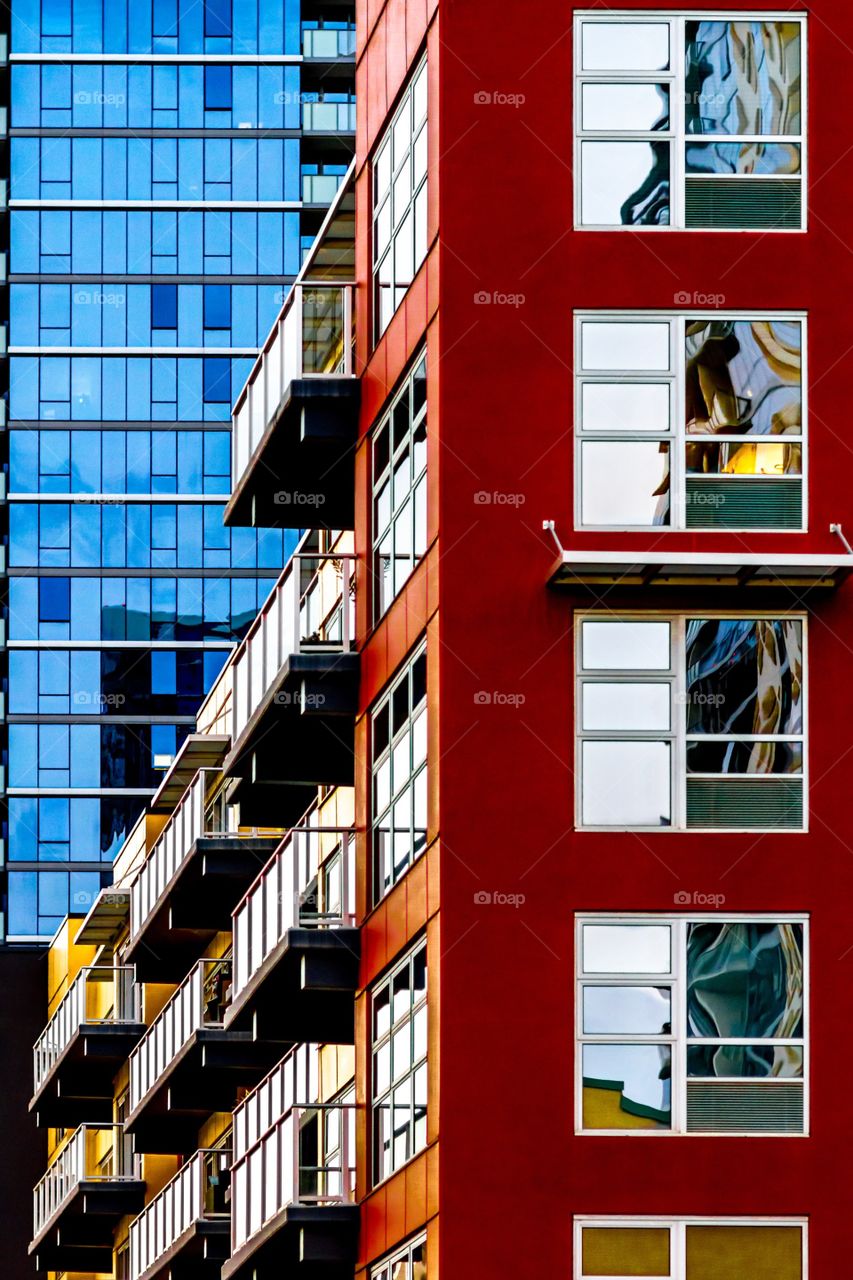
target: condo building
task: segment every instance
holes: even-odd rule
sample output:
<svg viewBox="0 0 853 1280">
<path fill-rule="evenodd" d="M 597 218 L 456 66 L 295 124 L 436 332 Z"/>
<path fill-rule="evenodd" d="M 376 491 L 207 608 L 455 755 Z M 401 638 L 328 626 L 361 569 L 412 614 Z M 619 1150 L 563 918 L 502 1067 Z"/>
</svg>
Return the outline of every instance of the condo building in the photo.
<svg viewBox="0 0 853 1280">
<path fill-rule="evenodd" d="M 846 165 L 833 125 L 852 54 L 843 11 L 617 8 L 379 0 L 356 4 L 356 154 L 233 403 L 224 530 L 275 530 L 293 555 L 214 679 L 92 905 L 64 917 L 49 946 L 29 1108 L 44 1143 L 23 1276 L 157 1280 L 431 1280 L 461 1276 L 537 1279 L 808 1280 L 836 1273 L 851 1247 L 843 1139 L 853 1115 L 833 1065 L 845 1054 L 851 860 L 844 800 L 852 553 L 842 409 L 848 345 L 838 301 L 853 270 L 845 245 Z"/>
</svg>

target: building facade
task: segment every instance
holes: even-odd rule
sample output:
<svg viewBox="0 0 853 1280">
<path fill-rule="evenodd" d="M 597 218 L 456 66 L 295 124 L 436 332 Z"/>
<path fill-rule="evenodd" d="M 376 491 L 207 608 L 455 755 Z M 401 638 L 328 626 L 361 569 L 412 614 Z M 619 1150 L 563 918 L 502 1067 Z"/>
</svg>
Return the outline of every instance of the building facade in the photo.
<svg viewBox="0 0 853 1280">
<path fill-rule="evenodd" d="M 245 633 L 294 544 L 280 529 L 225 530 L 221 512 L 230 490 L 229 411 L 351 158 L 354 134 L 354 15 L 351 5 L 250 0 L 249 4 L 95 0 L 81 4 L 17 0 L 11 6 L 8 81 L 8 377 L 7 558 L 6 937 L 50 939 L 67 911 L 91 905 L 136 817 L 194 722 L 196 710 L 235 641 Z"/>
<path fill-rule="evenodd" d="M 851 268 L 842 249 L 845 167 L 832 140 L 830 92 L 850 69 L 844 14 L 770 10 L 576 9 L 494 6 L 392 0 L 357 7 L 356 160 L 233 408 L 227 528 L 308 528 L 255 621 L 223 667 L 159 789 L 119 854 L 114 887 L 59 932 L 52 948 L 50 1019 L 37 1046 L 32 1109 L 50 1141 L 29 1255 L 38 1270 L 130 1278 L 437 1280 L 437 1276 L 798 1280 L 832 1274 L 850 1248 L 841 1148 L 850 1106 L 828 1072 L 843 1047 L 849 853 L 843 791 L 851 550 L 839 418 L 847 348 L 835 301 Z"/>
</svg>

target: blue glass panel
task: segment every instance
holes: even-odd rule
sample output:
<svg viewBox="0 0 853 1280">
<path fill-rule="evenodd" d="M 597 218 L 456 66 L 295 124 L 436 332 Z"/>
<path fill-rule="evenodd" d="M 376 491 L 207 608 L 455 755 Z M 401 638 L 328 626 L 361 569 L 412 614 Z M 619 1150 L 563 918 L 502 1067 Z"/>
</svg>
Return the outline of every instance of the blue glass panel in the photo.
<svg viewBox="0 0 853 1280">
<path fill-rule="evenodd" d="M 151 323 L 153 328 L 164 328 L 175 329 L 177 325 L 178 302 L 177 301 L 177 285 L 156 284 L 151 286 Z"/>
<path fill-rule="evenodd" d="M 232 105 L 232 74 L 231 67 L 226 65 L 209 65 L 204 68 L 204 105 L 207 110 L 230 110 Z"/>
</svg>

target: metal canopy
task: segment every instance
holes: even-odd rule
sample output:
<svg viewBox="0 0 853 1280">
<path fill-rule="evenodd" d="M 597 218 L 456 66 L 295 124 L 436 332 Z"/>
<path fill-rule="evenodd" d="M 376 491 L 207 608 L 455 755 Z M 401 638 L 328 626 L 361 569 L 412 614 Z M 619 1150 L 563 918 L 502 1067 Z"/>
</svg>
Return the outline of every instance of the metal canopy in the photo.
<svg viewBox="0 0 853 1280">
<path fill-rule="evenodd" d="M 552 586 L 573 589 L 603 585 L 627 587 L 692 587 L 835 588 L 853 568 L 853 554 L 781 554 L 767 555 L 742 553 L 686 552 L 668 552 L 661 548 L 647 552 L 625 551 L 564 550 L 552 570 L 548 580 Z"/>
<path fill-rule="evenodd" d="M 221 765 L 231 739 L 226 735 L 191 734 L 185 739 L 159 787 L 149 803 L 149 813 L 171 814 L 196 774 L 201 768 L 216 768 Z"/>
</svg>

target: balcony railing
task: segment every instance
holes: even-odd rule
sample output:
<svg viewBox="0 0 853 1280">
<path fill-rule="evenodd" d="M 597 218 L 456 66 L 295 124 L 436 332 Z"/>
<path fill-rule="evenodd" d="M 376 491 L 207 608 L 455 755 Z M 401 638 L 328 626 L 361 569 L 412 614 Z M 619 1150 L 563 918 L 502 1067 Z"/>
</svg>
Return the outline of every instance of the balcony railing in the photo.
<svg viewBox="0 0 853 1280">
<path fill-rule="evenodd" d="M 320 132 L 327 133 L 339 133 L 354 132 L 356 127 L 356 101 L 338 102 L 324 100 L 312 102 L 302 102 L 302 128 L 304 133 Z"/>
<path fill-rule="evenodd" d="M 281 403 L 288 386 L 296 379 L 315 376 L 352 376 L 353 312 L 353 285 L 313 284 L 293 286 L 238 399 L 233 414 L 232 437 L 232 483 L 237 484 Z"/>
<path fill-rule="evenodd" d="M 345 173 L 338 174 L 302 174 L 302 199 L 304 203 L 330 205 L 334 199 L 345 177 Z"/>
<path fill-rule="evenodd" d="M 193 968 L 158 1015 L 130 1056 L 130 1107 L 131 1113 L 145 1097 L 193 1034 L 199 1030 L 221 1028 L 230 998 L 232 965 L 229 959 L 202 959 Z"/>
<path fill-rule="evenodd" d="M 49 1074 L 77 1031 L 85 1025 L 111 1025 L 123 1023 L 138 1023 L 141 1019 L 139 992 L 135 982 L 135 972 L 133 966 L 89 967 L 80 970 L 34 1046 L 34 1092 L 38 1092 Z"/>
<path fill-rule="evenodd" d="M 354 56 L 356 49 L 356 33 L 354 27 L 343 29 L 321 28 L 303 28 L 303 57 L 308 58 L 334 59 Z"/>
<path fill-rule="evenodd" d="M 201 1221 L 228 1220 L 230 1209 L 227 1193 L 227 1171 L 230 1164 L 230 1153 L 225 1149 L 199 1150 L 146 1207 L 130 1226 L 130 1265 L 129 1280 L 140 1280 L 194 1224 Z"/>
<path fill-rule="evenodd" d="M 38 1237 L 62 1204 L 81 1183 L 101 1182 L 106 1184 L 136 1181 L 138 1177 L 137 1159 L 132 1153 L 130 1141 L 125 1135 L 122 1126 L 113 1124 L 100 1126 L 81 1125 L 61 1149 L 34 1190 L 34 1238 Z"/>
<path fill-rule="evenodd" d="M 234 957 L 235 963 L 234 996 L 241 992 L 291 928 L 337 928 L 355 924 L 353 871 L 355 836 L 352 829 L 311 827 L 293 829 L 267 864 L 233 914 Z"/>
<path fill-rule="evenodd" d="M 335 655 L 349 652 L 353 646 L 354 621 L 355 557 L 297 553 L 290 560 L 247 635 L 231 658 L 233 685 L 231 736 L 232 750 L 287 659 L 294 654 L 314 653 Z M 295 703 L 300 694 L 279 693 L 282 705 L 292 697 Z"/>
</svg>

